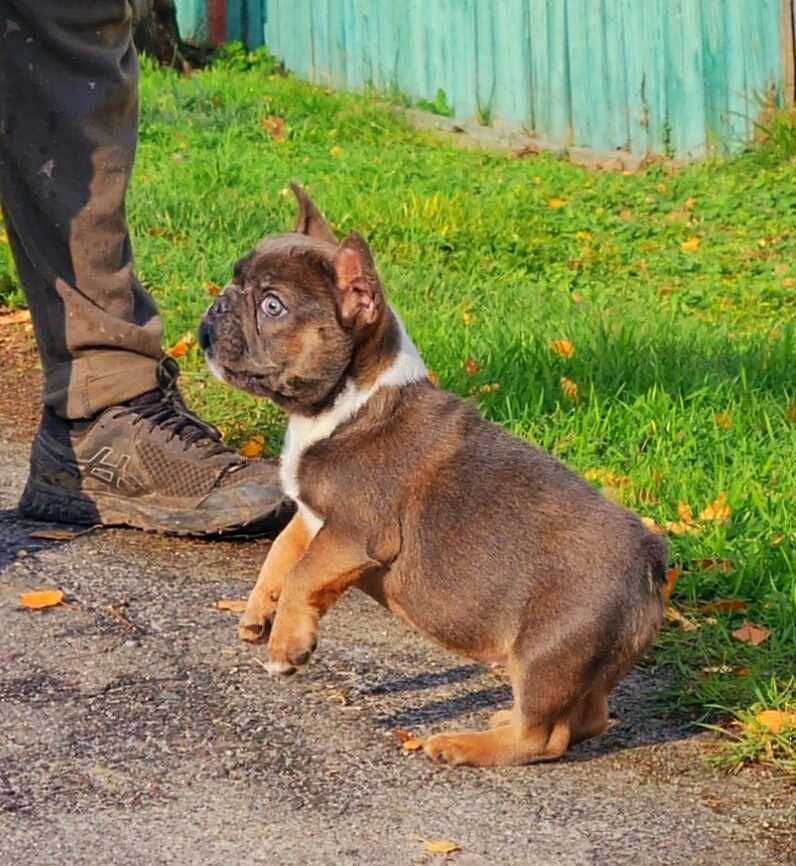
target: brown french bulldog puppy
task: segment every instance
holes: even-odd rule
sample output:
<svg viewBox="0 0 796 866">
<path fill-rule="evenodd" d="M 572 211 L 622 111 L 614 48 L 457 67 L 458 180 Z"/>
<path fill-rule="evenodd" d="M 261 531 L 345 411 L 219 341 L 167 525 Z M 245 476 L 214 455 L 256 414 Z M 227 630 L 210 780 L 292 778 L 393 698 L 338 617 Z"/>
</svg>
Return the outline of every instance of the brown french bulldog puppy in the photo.
<svg viewBox="0 0 796 866">
<path fill-rule="evenodd" d="M 514 708 L 493 714 L 489 730 L 441 733 L 425 743 L 427 756 L 453 764 L 510 765 L 559 758 L 571 743 L 600 734 L 608 723 L 608 693 L 655 638 L 661 621 L 666 545 L 630 512 L 602 498 L 592 487 L 552 457 L 480 418 L 474 406 L 431 385 L 420 356 L 387 299 L 365 240 L 353 233 L 341 243 L 301 188 L 293 187 L 301 208 L 295 233 L 265 239 L 237 265 L 233 279 L 206 314 L 199 336 L 213 372 L 231 385 L 273 400 L 290 414 L 281 468 L 283 486 L 299 508 L 270 550 L 238 628 L 242 639 L 256 641 L 270 634 L 268 667 L 273 674 L 289 674 L 308 660 L 315 647 L 320 618 L 351 585 L 358 586 L 443 647 L 482 661 L 505 664 L 513 686 Z"/>
</svg>

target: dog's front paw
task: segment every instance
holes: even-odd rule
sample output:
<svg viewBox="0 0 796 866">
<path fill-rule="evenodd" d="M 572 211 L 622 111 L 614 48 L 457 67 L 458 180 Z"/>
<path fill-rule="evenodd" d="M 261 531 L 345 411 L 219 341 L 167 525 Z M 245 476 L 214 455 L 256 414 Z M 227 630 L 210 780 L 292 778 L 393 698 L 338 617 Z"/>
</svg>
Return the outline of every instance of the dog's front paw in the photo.
<svg viewBox="0 0 796 866">
<path fill-rule="evenodd" d="M 481 732 L 477 731 L 460 731 L 438 734 L 431 737 L 425 742 L 424 751 L 427 757 L 436 762 L 445 763 L 456 766 L 460 765 L 487 766 L 502 762 L 495 759 L 493 752 L 494 731 Z"/>
<path fill-rule="evenodd" d="M 300 667 L 306 665 L 317 644 L 317 618 L 309 612 L 303 613 L 280 611 L 274 623 L 268 647 L 268 661 L 266 665 L 268 672 L 273 675 L 287 676 L 293 674 Z"/>
<path fill-rule="evenodd" d="M 262 599 L 257 597 L 252 593 L 238 624 L 238 635 L 241 640 L 254 643 L 261 643 L 268 639 L 275 616 L 278 597 Z"/>
</svg>

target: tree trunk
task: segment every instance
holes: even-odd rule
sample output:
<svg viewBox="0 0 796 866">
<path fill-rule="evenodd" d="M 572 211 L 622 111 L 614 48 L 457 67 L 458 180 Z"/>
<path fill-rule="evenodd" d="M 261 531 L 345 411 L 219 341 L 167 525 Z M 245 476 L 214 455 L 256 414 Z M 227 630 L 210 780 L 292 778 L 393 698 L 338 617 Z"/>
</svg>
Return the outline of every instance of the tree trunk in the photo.
<svg viewBox="0 0 796 866">
<path fill-rule="evenodd" d="M 209 49 L 193 46 L 183 41 L 180 37 L 174 0 L 132 0 L 134 21 L 134 40 L 137 50 L 154 58 L 161 64 L 188 73 L 193 67 L 202 66 L 207 62 L 210 53 Z"/>
</svg>

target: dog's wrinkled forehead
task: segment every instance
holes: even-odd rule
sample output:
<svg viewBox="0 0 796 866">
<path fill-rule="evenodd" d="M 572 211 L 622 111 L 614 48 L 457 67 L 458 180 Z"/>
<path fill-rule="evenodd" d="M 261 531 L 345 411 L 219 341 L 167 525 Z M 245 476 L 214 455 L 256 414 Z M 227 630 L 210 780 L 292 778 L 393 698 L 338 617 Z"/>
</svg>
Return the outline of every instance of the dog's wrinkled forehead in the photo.
<svg viewBox="0 0 796 866">
<path fill-rule="evenodd" d="M 239 261 L 235 267 L 235 279 L 240 283 L 268 281 L 272 279 L 296 279 L 302 274 L 314 272 L 319 276 L 334 278 L 334 262 L 337 249 L 336 245 L 308 237 L 304 235 L 292 233 L 265 238 L 259 242 L 251 253 Z"/>
</svg>

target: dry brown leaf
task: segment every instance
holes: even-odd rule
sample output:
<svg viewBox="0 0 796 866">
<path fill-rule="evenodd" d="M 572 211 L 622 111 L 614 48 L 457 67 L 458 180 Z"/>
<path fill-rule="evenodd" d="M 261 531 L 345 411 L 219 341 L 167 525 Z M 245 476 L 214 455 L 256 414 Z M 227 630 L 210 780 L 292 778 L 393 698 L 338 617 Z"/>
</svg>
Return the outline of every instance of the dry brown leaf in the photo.
<svg viewBox="0 0 796 866">
<path fill-rule="evenodd" d="M 171 347 L 169 348 L 168 352 L 173 358 L 177 359 L 186 355 L 190 349 L 196 344 L 196 338 L 194 334 L 190 332 L 184 335 Z"/>
<path fill-rule="evenodd" d="M 20 596 L 20 603 L 23 608 L 34 610 L 43 609 L 52 607 L 62 604 L 64 597 L 64 593 L 59 590 L 43 590 L 25 593 Z"/>
<path fill-rule="evenodd" d="M 392 733 L 401 745 L 408 740 L 412 739 L 413 735 L 409 731 L 405 729 L 399 728 Z"/>
<path fill-rule="evenodd" d="M 566 377 L 561 377 L 560 384 L 563 394 L 574 403 L 578 403 L 580 399 L 579 388 L 576 382 Z"/>
<path fill-rule="evenodd" d="M 699 610 L 704 613 L 711 613 L 718 612 L 725 613 L 740 612 L 745 611 L 748 607 L 747 602 L 739 599 L 723 599 L 700 605 Z"/>
<path fill-rule="evenodd" d="M 0 314 L 0 327 L 10 325 L 26 323 L 31 320 L 31 315 L 29 310 L 21 310 L 14 312 Z"/>
<path fill-rule="evenodd" d="M 550 349 L 556 354 L 563 358 L 572 358 L 575 353 L 575 346 L 567 339 L 558 339 L 550 341 Z"/>
<path fill-rule="evenodd" d="M 204 285 L 205 292 L 211 297 L 216 297 L 220 294 L 222 290 L 221 286 L 214 282 L 209 282 Z"/>
<path fill-rule="evenodd" d="M 789 404 L 786 410 L 785 414 L 786 420 L 792 423 L 796 424 L 796 402 Z"/>
<path fill-rule="evenodd" d="M 444 855 L 446 856 L 462 850 L 460 845 L 452 841 L 444 839 L 434 839 L 424 841 L 424 848 L 427 853 Z"/>
<path fill-rule="evenodd" d="M 554 197 L 548 200 L 548 207 L 551 209 L 560 209 L 566 206 L 567 200 L 562 198 Z"/>
<path fill-rule="evenodd" d="M 724 411 L 715 414 L 714 418 L 717 426 L 726 431 L 730 430 L 733 426 L 733 421 L 729 412 Z"/>
<path fill-rule="evenodd" d="M 221 611 L 226 611 L 234 613 L 242 613 L 245 609 L 247 603 L 246 599 L 224 599 L 215 602 L 214 607 Z"/>
<path fill-rule="evenodd" d="M 692 620 L 687 617 L 671 605 L 667 605 L 664 609 L 664 615 L 667 621 L 677 623 L 685 632 L 690 632 L 698 630 L 699 626 Z"/>
<path fill-rule="evenodd" d="M 731 518 L 731 510 L 726 501 L 726 495 L 722 492 L 717 498 L 700 513 L 700 520 L 704 522 L 729 523 Z"/>
<path fill-rule="evenodd" d="M 440 380 L 437 374 L 433 370 L 428 370 L 426 375 L 429 382 L 435 387 L 440 387 Z"/>
<path fill-rule="evenodd" d="M 660 526 L 651 518 L 647 516 L 642 516 L 641 521 L 647 529 L 651 531 L 652 533 L 660 535 L 664 533 L 665 529 Z"/>
<path fill-rule="evenodd" d="M 747 620 L 740 628 L 732 632 L 732 637 L 740 642 L 749 643 L 754 646 L 758 646 L 764 642 L 770 637 L 771 633 L 769 629 L 755 625 Z"/>
<path fill-rule="evenodd" d="M 796 278 L 785 278 L 782 282 L 783 288 L 796 288 Z"/>
<path fill-rule="evenodd" d="M 755 717 L 755 721 L 761 726 L 776 734 L 782 733 L 786 729 L 796 728 L 796 711 L 765 710 L 759 713 Z"/>
<path fill-rule="evenodd" d="M 412 737 L 402 742 L 402 747 L 405 752 L 413 752 L 422 749 L 424 744 L 423 740 L 416 738 Z"/>
<path fill-rule="evenodd" d="M 666 571 L 666 581 L 662 592 L 665 603 L 666 601 L 667 603 L 675 588 L 677 582 L 682 573 L 682 569 L 678 567 L 672 567 Z"/>
<path fill-rule="evenodd" d="M 701 241 L 699 237 L 694 236 L 685 241 L 681 243 L 681 247 L 682 251 L 690 253 L 698 251 L 700 247 Z"/>
<path fill-rule="evenodd" d="M 464 363 L 464 367 L 468 375 L 472 377 L 478 374 L 481 369 L 479 365 L 475 359 L 471 355 L 465 359 Z"/>
<path fill-rule="evenodd" d="M 478 390 L 483 394 L 494 393 L 498 392 L 500 389 L 500 383 L 489 383 L 481 386 Z"/>
<path fill-rule="evenodd" d="M 689 197 L 684 204 L 684 209 L 690 212 L 694 210 L 696 203 L 696 199 L 692 197 Z"/>
<path fill-rule="evenodd" d="M 264 132 L 276 142 L 282 142 L 285 138 L 285 123 L 283 117 L 276 115 L 272 115 L 266 117 L 261 120 L 261 126 Z"/>
<path fill-rule="evenodd" d="M 691 564 L 698 569 L 705 572 L 719 572 L 723 574 L 731 574 L 734 570 L 733 563 L 726 559 L 706 558 Z"/>
<path fill-rule="evenodd" d="M 242 455 L 250 459 L 255 459 L 261 456 L 265 448 L 265 438 L 261 435 L 257 434 L 252 436 L 242 444 L 239 450 Z"/>
</svg>

